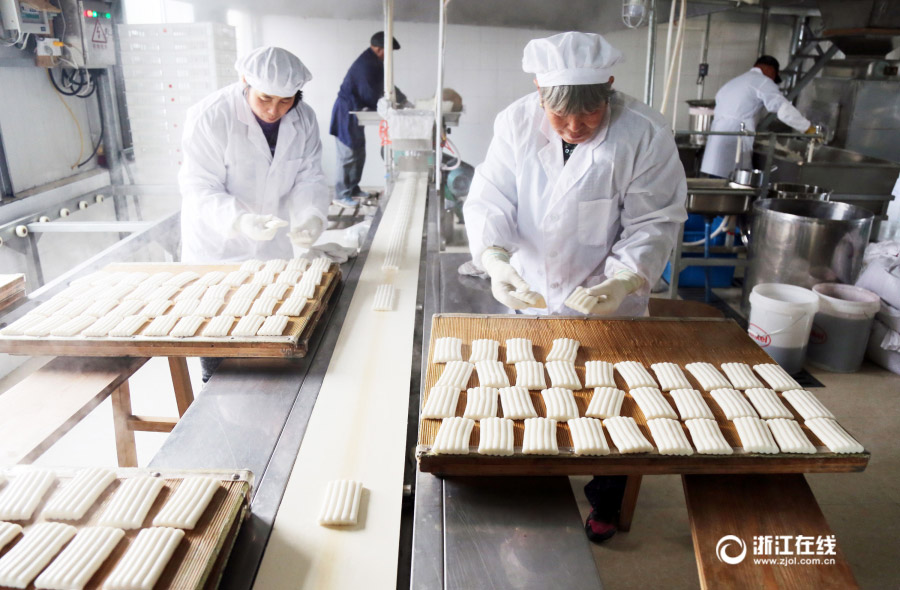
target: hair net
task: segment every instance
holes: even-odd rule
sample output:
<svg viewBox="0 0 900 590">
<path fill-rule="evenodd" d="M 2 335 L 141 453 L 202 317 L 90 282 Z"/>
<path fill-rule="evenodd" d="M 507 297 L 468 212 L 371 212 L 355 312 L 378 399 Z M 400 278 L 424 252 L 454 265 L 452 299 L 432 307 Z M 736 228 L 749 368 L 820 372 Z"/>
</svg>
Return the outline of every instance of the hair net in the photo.
<svg viewBox="0 0 900 590">
<path fill-rule="evenodd" d="M 534 73 L 538 83 L 541 87 L 549 86 L 599 84 L 608 82 L 612 72 L 612 66 L 624 60 L 621 52 L 608 43 L 601 35 L 588 33 L 566 32 L 546 38 L 531 40 L 525 47 L 522 64 L 524 72 Z"/>
<path fill-rule="evenodd" d="M 255 50 L 236 61 L 235 67 L 239 74 L 243 76 L 250 86 L 258 91 L 272 96 L 287 97 L 293 96 L 313 77 L 300 59 L 287 50 L 277 47 L 263 47 Z"/>
</svg>

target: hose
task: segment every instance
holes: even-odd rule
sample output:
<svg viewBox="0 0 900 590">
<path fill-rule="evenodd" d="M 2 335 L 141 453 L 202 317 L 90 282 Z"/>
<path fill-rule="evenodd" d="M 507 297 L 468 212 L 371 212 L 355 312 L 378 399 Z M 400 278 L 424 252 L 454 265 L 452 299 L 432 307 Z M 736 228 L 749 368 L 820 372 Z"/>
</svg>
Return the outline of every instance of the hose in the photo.
<svg viewBox="0 0 900 590">
<path fill-rule="evenodd" d="M 445 137 L 445 142 L 450 151 L 456 158 L 456 162 L 451 166 L 442 166 L 442 170 L 447 171 L 451 171 L 459 168 L 462 162 L 461 157 L 458 150 L 449 138 Z"/>
<path fill-rule="evenodd" d="M 710 234 L 709 238 L 710 240 L 716 237 L 722 233 L 726 230 L 727 226 L 732 218 L 732 216 L 725 216 L 719 226 Z M 682 246 L 697 246 L 705 244 L 705 238 L 690 242 L 684 242 Z"/>
</svg>

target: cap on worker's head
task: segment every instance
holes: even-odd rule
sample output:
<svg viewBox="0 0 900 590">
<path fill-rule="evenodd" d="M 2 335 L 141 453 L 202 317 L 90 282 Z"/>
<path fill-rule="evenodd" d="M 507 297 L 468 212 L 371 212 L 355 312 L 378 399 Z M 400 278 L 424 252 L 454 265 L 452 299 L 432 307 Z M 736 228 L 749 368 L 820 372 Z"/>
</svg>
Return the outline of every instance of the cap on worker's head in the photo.
<svg viewBox="0 0 900 590">
<path fill-rule="evenodd" d="M 607 83 L 612 73 L 612 67 L 624 59 L 622 53 L 610 44 L 599 34 L 575 32 L 567 32 L 545 38 L 531 40 L 525 47 L 522 63 L 523 71 L 534 74 L 540 87 L 568 85 L 583 85 Z"/>
<path fill-rule="evenodd" d="M 385 36 L 384 31 L 379 31 L 372 36 L 370 41 L 370 45 L 374 47 L 380 48 L 384 48 L 384 40 Z M 398 50 L 401 48 L 400 44 L 394 36 L 393 41 L 393 50 Z"/>
<path fill-rule="evenodd" d="M 256 49 L 236 61 L 235 68 L 251 87 L 265 94 L 282 97 L 292 97 L 313 77 L 299 58 L 287 50 L 277 47 L 264 47 Z"/>
<path fill-rule="evenodd" d="M 780 69 L 780 65 L 777 59 L 772 56 L 768 55 L 763 55 L 758 58 L 754 64 L 754 66 L 764 65 L 773 67 L 775 72 L 775 76 L 774 81 L 776 84 L 780 84 L 782 80 L 779 74 Z"/>
</svg>

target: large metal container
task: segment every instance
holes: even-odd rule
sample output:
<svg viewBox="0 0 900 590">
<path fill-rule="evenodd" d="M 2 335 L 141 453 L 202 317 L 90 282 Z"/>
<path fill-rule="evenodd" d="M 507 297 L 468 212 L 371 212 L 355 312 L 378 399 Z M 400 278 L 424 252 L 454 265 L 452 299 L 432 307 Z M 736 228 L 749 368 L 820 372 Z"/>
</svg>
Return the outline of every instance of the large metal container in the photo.
<svg viewBox="0 0 900 590">
<path fill-rule="evenodd" d="M 797 199 L 806 199 L 829 200 L 831 191 L 822 187 L 810 185 L 794 183 L 774 183 L 769 187 L 768 194 L 768 198 Z"/>
<path fill-rule="evenodd" d="M 714 112 L 715 100 L 690 100 L 686 101 L 689 106 L 689 129 L 692 131 L 710 131 Z M 690 135 L 690 144 L 697 146 L 702 146 L 706 144 L 707 140 L 707 136 L 703 135 Z"/>
<path fill-rule="evenodd" d="M 749 295 L 755 285 L 762 283 L 784 283 L 809 288 L 824 282 L 854 283 L 860 270 L 864 251 L 870 236 L 874 216 L 872 212 L 849 204 L 805 199 L 760 199 L 753 204 L 751 239 L 749 249 L 749 264 L 743 290 L 742 308 L 747 311 Z"/>
</svg>

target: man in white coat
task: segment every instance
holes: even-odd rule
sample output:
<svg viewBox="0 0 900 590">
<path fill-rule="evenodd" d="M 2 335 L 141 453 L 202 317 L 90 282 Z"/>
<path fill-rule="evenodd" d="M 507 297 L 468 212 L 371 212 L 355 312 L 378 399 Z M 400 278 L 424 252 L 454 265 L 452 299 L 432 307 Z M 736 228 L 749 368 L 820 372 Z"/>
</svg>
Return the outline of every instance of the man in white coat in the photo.
<svg viewBox="0 0 900 590">
<path fill-rule="evenodd" d="M 590 304 L 571 308 L 594 315 L 646 315 L 650 289 L 660 277 L 675 241 L 679 224 L 686 219 L 686 180 L 671 130 L 658 112 L 638 101 L 612 89 L 612 68 L 623 56 L 600 35 L 570 32 L 530 41 L 524 51 L 523 70 L 533 74 L 539 90 L 516 101 L 496 117 L 494 135 L 484 162 L 479 165 L 463 210 L 473 261 L 489 273 L 495 298 L 512 309 L 528 309 L 529 313 L 571 313 L 564 304 L 577 287 L 586 287 Z"/>
<path fill-rule="evenodd" d="M 301 87 L 312 78 L 310 72 L 297 57 L 282 48 L 264 47 L 253 51 L 235 63 L 242 80 L 212 94 L 188 111 L 182 145 L 184 158 L 179 180 L 182 197 L 182 261 L 188 263 L 230 263 L 253 259 L 292 258 L 292 245 L 300 248 L 309 248 L 324 229 L 330 196 L 321 167 L 321 143 L 315 113 L 302 99 Z"/>
<path fill-rule="evenodd" d="M 742 122 L 746 131 L 755 131 L 758 116 L 762 110 L 775 113 L 778 119 L 799 132 L 814 133 L 815 128 L 781 93 L 777 85 L 781 82 L 778 60 L 771 56 L 763 55 L 757 59 L 753 68 L 729 81 L 719 89 L 715 97 L 716 103 L 711 131 L 740 131 Z M 750 168 L 754 137 L 722 136 L 712 135 L 708 137 L 700 172 L 723 178 L 729 178 L 735 168 Z M 738 158 L 738 144 L 740 140 L 741 146 Z"/>
</svg>

